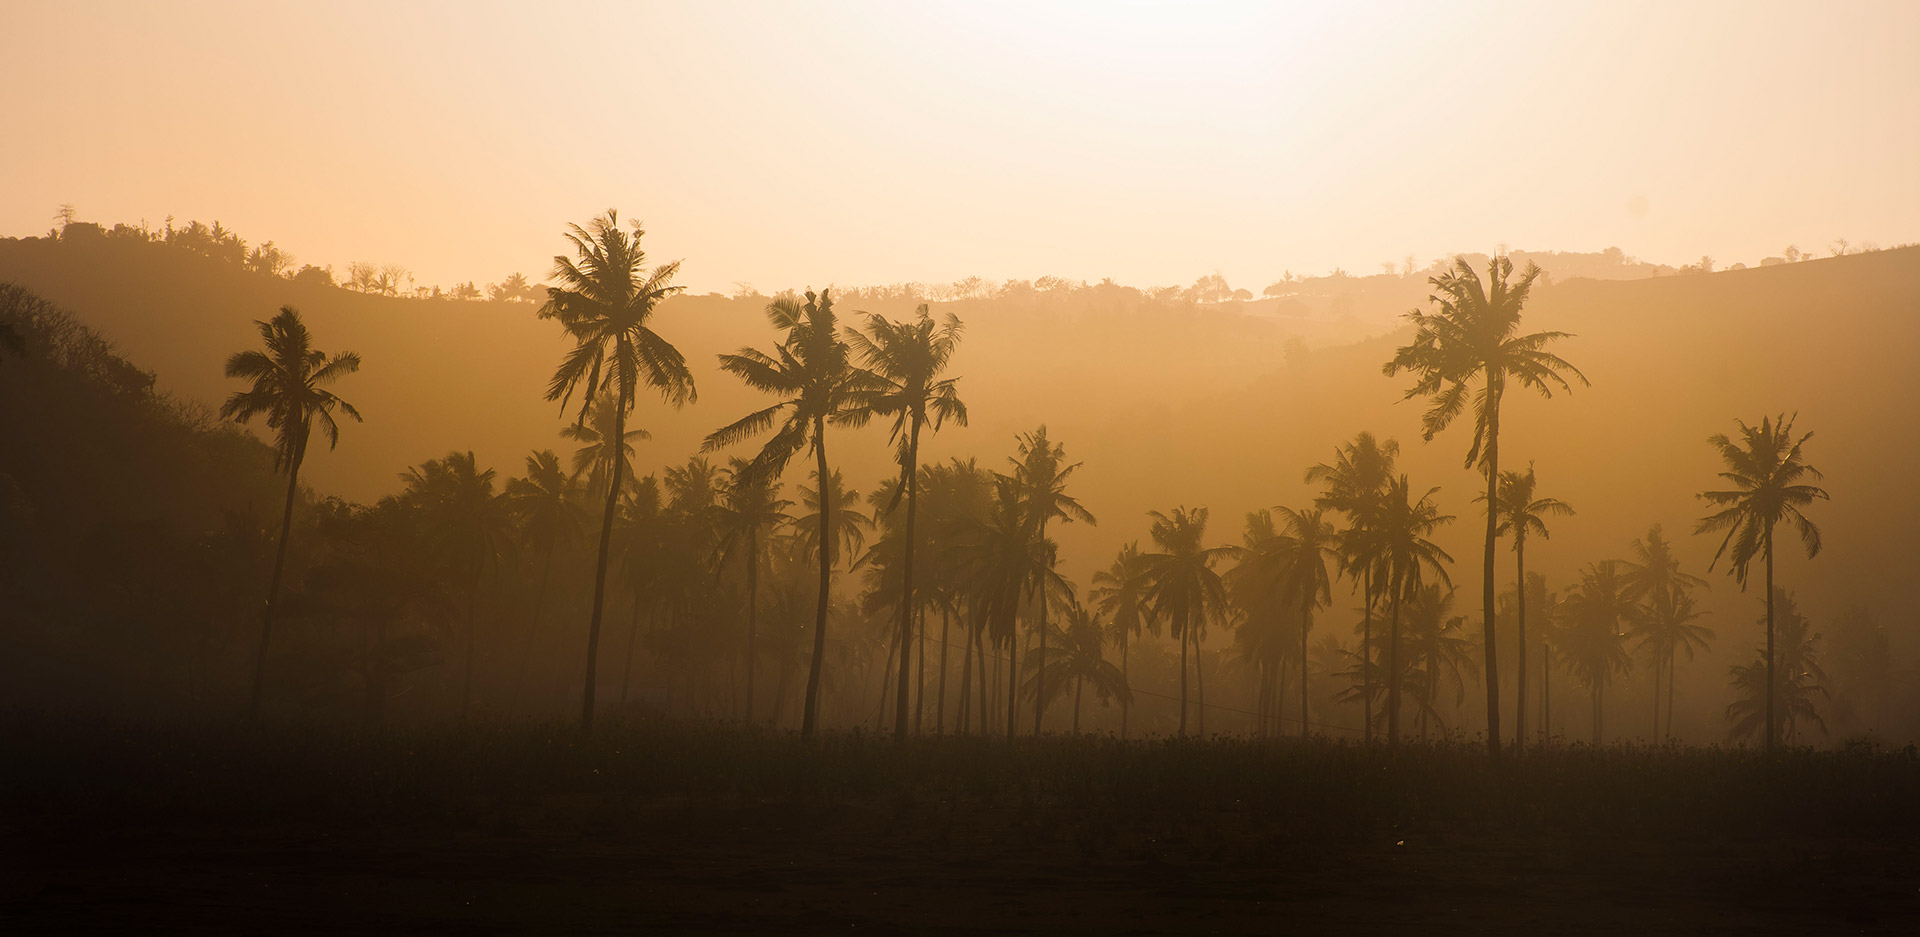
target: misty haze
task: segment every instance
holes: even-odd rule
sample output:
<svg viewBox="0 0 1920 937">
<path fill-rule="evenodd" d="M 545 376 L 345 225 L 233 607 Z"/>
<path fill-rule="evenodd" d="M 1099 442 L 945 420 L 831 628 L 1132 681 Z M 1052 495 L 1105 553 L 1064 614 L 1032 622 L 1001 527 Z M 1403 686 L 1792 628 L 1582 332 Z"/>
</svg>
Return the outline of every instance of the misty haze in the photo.
<svg viewBox="0 0 1920 937">
<path fill-rule="evenodd" d="M 0 915 L 6 933 L 1873 933 L 1920 932 L 1920 346 L 1920 5 L 1904 2 L 1494 5 L 689 3 L 85 4 L 0 0 L 0 105 L 18 131 L 0 151 Z"/>
</svg>

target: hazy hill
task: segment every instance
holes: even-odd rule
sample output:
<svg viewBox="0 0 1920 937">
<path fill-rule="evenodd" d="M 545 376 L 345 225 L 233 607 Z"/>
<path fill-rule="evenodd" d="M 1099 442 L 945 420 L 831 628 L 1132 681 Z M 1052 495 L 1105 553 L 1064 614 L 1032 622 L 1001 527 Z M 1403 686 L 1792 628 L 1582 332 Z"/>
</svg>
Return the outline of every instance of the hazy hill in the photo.
<svg viewBox="0 0 1920 937">
<path fill-rule="evenodd" d="M 1714 544 L 1690 535 L 1698 491 L 1714 483 L 1717 464 L 1705 437 L 1770 413 L 1795 410 L 1836 500 L 1817 508 L 1828 550 L 1812 564 L 1784 552 L 1779 576 L 1822 624 L 1850 603 L 1868 604 L 1910 649 L 1920 594 L 1910 537 L 1920 522 L 1920 492 L 1907 485 L 1920 445 L 1906 430 L 1920 422 L 1920 250 L 1911 248 L 1730 272 L 1609 281 L 1563 277 L 1536 291 L 1531 324 L 1577 333 L 1562 349 L 1594 382 L 1565 400 L 1514 397 L 1505 421 L 1504 466 L 1538 465 L 1542 488 L 1580 509 L 1532 552 L 1530 565 L 1563 586 L 1581 563 L 1618 555 L 1653 522 L 1665 523 L 1694 571 L 1703 573 Z M 1216 539 L 1237 541 L 1245 510 L 1310 498 L 1301 471 L 1361 428 L 1401 439 L 1406 469 L 1460 518 L 1443 538 L 1456 557 L 1462 613 L 1478 607 L 1476 476 L 1464 468 L 1465 425 L 1423 446 L 1418 437 L 1419 402 L 1399 402 L 1405 382 L 1379 373 L 1400 335 L 1307 349 L 1282 300 L 1201 306 L 1147 302 L 1135 291 L 1094 287 L 1071 296 L 935 303 L 965 318 L 970 332 L 956 366 L 975 419 L 969 429 L 945 431 L 928 446 L 929 456 L 970 455 L 1000 466 L 1016 432 L 1044 422 L 1083 461 L 1078 491 L 1102 524 L 1061 530 L 1071 576 L 1080 581 L 1121 542 L 1145 536 L 1145 510 L 1183 504 L 1210 506 Z M 513 473 L 530 448 L 565 447 L 555 434 L 564 420 L 541 393 L 563 346 L 557 325 L 536 319 L 531 304 L 393 299 L 267 277 L 151 244 L 30 239 L 0 242 L 0 280 L 13 280 L 76 312 L 158 376 L 159 388 L 214 404 L 234 387 L 219 371 L 225 355 L 255 340 L 250 322 L 287 303 L 304 311 L 323 349 L 360 351 L 367 366 L 339 388 L 369 420 L 347 429 L 340 449 L 309 461 L 315 486 L 361 500 L 392 490 L 402 468 L 453 449 L 473 449 L 483 462 Z M 643 401 L 638 421 L 655 433 L 641 454 L 647 466 L 684 461 L 703 434 L 761 401 L 710 366 L 716 352 L 771 342 L 758 298 L 678 297 L 662 311 L 658 328 L 701 366 L 698 403 L 677 414 Z M 1744 659 L 1756 635 L 1757 599 L 1716 574 L 1710 605 L 1724 655 Z M 838 433 L 832 456 L 864 490 L 887 470 L 884 430 Z M 1424 294 L 1417 278 L 1377 276 L 1382 285 Z M 911 301 L 874 303 L 869 311 L 902 315 Z"/>
</svg>

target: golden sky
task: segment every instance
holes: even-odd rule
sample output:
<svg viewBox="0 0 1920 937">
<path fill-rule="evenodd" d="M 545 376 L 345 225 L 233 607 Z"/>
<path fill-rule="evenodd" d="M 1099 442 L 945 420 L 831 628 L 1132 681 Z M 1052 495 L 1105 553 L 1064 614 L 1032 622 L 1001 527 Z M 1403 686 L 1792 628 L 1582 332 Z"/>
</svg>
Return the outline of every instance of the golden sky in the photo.
<svg viewBox="0 0 1920 937">
<path fill-rule="evenodd" d="M 1285 270 L 1376 272 L 1381 261 L 1493 248 L 1596 250 L 1613 244 L 1647 260 L 1753 262 L 1791 243 L 1822 250 L 1837 237 L 1887 246 L 1920 238 L 1920 2 L 1404 4 L 1118 3 L 120 3 L 0 1 L 0 108 L 12 129 L 0 151 L 0 236 L 44 233 L 62 202 L 92 220 L 219 219 L 254 240 L 270 237 L 308 263 L 399 262 L 426 284 L 545 274 L 562 227 L 612 205 L 647 222 L 655 258 L 686 258 L 683 280 L 698 291 L 962 278 L 1109 277 L 1139 285 L 1187 282 L 1214 269 L 1255 292 Z"/>
</svg>

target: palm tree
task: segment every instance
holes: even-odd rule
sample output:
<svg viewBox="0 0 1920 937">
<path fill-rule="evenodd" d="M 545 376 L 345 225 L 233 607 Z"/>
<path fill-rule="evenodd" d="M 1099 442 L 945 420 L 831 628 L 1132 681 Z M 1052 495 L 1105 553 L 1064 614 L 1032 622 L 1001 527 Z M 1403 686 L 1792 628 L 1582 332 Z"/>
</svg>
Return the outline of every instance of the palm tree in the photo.
<svg viewBox="0 0 1920 937">
<path fill-rule="evenodd" d="M 858 392 L 848 422 L 857 424 L 874 417 L 892 418 L 891 438 L 898 446 L 899 477 L 906 502 L 899 633 L 900 669 L 895 732 L 900 739 L 906 735 L 909 693 L 905 677 L 912 641 L 915 533 L 919 481 L 918 446 L 922 428 L 930 423 L 936 433 L 948 418 L 964 427 L 967 421 L 966 405 L 957 397 L 957 378 L 940 378 L 961 338 L 962 324 L 951 312 L 937 325 L 926 304 L 921 304 L 914 320 L 895 323 L 875 314 L 869 317 L 864 332 L 846 328 L 845 338 L 877 380 L 872 388 Z M 897 505 L 902 495 L 897 490 L 892 501 Z"/>
<path fill-rule="evenodd" d="M 1089 597 L 1097 612 L 1109 622 L 1113 637 L 1121 651 L 1121 675 L 1123 684 L 1129 679 L 1128 666 L 1130 644 L 1145 632 L 1159 636 L 1159 624 L 1149 605 L 1150 581 L 1147 567 L 1137 541 L 1124 544 L 1108 569 L 1094 572 Z M 1127 739 L 1130 695 L 1122 699 L 1121 739 Z"/>
<path fill-rule="evenodd" d="M 1822 543 L 1819 530 L 1801 511 L 1815 500 L 1829 498 L 1827 491 L 1802 481 L 1823 479 L 1821 473 L 1805 461 L 1801 450 L 1813 433 L 1793 438 L 1793 418 L 1784 414 L 1774 419 L 1764 418 L 1757 428 L 1736 419 L 1741 438 L 1736 442 L 1723 433 L 1708 438 L 1728 468 L 1718 476 L 1733 485 L 1730 489 L 1704 491 L 1698 497 L 1719 510 L 1697 521 L 1695 534 L 1727 530 L 1708 570 L 1726 556 L 1737 583 L 1745 590 L 1749 565 L 1756 556 L 1764 556 L 1767 605 L 1767 685 L 1774 688 L 1774 527 L 1783 519 L 1794 525 L 1809 559 L 1818 554 Z M 1766 750 L 1771 753 L 1776 747 L 1778 736 L 1773 692 L 1767 693 Z"/>
<path fill-rule="evenodd" d="M 1411 678 L 1416 682 L 1419 730 L 1423 740 L 1428 737 L 1430 724 L 1437 722 L 1445 734 L 1447 726 L 1434 703 L 1442 683 L 1451 684 L 1456 708 L 1464 701 L 1467 678 L 1479 676 L 1473 660 L 1471 643 L 1464 633 L 1464 616 L 1450 616 L 1455 594 L 1451 587 L 1443 589 L 1439 584 L 1428 584 L 1417 590 L 1409 599 L 1406 617 L 1408 653 L 1403 678 Z"/>
<path fill-rule="evenodd" d="M 1341 534 L 1324 516 L 1324 511 L 1318 508 L 1299 511 L 1280 506 L 1277 510 L 1285 526 L 1285 533 L 1275 532 L 1269 521 L 1264 536 L 1253 537 L 1246 550 L 1256 559 L 1257 578 L 1266 581 L 1277 596 L 1299 615 L 1301 736 L 1308 735 L 1308 643 L 1315 611 L 1331 601 L 1331 583 L 1326 564 L 1327 559 L 1339 561 L 1341 554 L 1337 547 Z M 1257 526 L 1250 517 L 1250 530 Z"/>
<path fill-rule="evenodd" d="M 1009 477 L 995 475 L 993 499 L 985 517 L 973 521 L 956 542 L 958 580 L 969 595 L 969 608 L 976 636 L 990 635 L 995 644 L 1006 644 L 1008 665 L 1006 730 L 1009 740 L 1015 736 L 1018 679 L 1017 626 L 1021 610 L 1050 603 L 1071 607 L 1071 587 L 1056 570 L 1057 546 L 1051 539 L 1036 539 L 1020 487 Z M 984 703 L 986 671 L 982 666 L 981 691 Z"/>
<path fill-rule="evenodd" d="M 1442 514 L 1432 498 L 1440 489 L 1432 488 L 1415 500 L 1406 474 L 1393 479 L 1380 503 L 1373 533 L 1360 560 L 1378 564 L 1387 578 L 1391 614 L 1386 669 L 1388 678 L 1387 731 L 1390 746 L 1398 743 L 1402 667 L 1400 658 L 1402 605 L 1408 600 L 1414 598 L 1430 573 L 1443 585 L 1451 587 L 1451 579 L 1442 563 L 1452 563 L 1452 557 L 1427 537 L 1454 517 Z"/>
<path fill-rule="evenodd" d="M 782 398 L 708 435 L 702 447 L 708 452 L 755 436 L 771 428 L 774 432 L 750 464 L 751 471 L 776 478 L 803 446 L 811 449 L 816 461 L 815 478 L 831 480 L 825 436 L 827 423 L 846 423 L 858 403 L 857 395 L 877 384 L 872 375 L 850 363 L 848 347 L 838 333 L 829 291 L 806 292 L 804 303 L 789 294 L 776 299 L 766 308 L 770 324 L 786 334 L 771 354 L 750 348 L 719 356 L 720 366 L 753 388 Z M 817 541 L 824 547 L 818 551 L 819 573 L 814 640 L 801 734 L 810 737 L 816 726 L 831 588 L 833 504 L 830 497 L 819 511 Z"/>
<path fill-rule="evenodd" d="M 520 523 L 521 535 L 527 546 L 542 555 L 542 567 L 524 647 L 520 656 L 516 688 L 523 688 L 527 663 L 531 656 L 534 638 L 538 629 L 551 572 L 554 552 L 561 547 L 570 547 L 584 538 L 585 518 L 576 500 L 580 487 L 561 467 L 557 454 L 552 450 L 541 450 L 526 457 L 526 477 L 509 480 L 504 491 Z"/>
<path fill-rule="evenodd" d="M 1310 484 L 1324 481 L 1326 488 L 1316 499 L 1316 505 L 1346 514 L 1348 524 L 1340 542 L 1340 567 L 1350 578 L 1356 574 L 1363 591 L 1362 664 L 1357 671 L 1364 680 L 1360 690 L 1364 711 L 1364 739 L 1371 742 L 1373 729 L 1373 643 L 1371 639 L 1372 616 L 1382 579 L 1375 564 L 1364 560 L 1377 552 L 1370 544 L 1376 537 L 1376 517 L 1380 503 L 1391 482 L 1399 446 L 1396 440 L 1377 441 L 1371 432 L 1362 431 L 1351 442 L 1339 446 L 1333 463 L 1319 463 L 1307 470 L 1305 480 Z"/>
<path fill-rule="evenodd" d="M 1603 737 L 1604 690 L 1615 675 L 1630 670 L 1631 661 L 1623 644 L 1626 633 L 1638 620 L 1639 609 L 1628 596 L 1618 561 L 1608 560 L 1590 564 L 1582 573 L 1581 581 L 1570 590 L 1561 607 L 1564 622 L 1559 631 L 1560 651 L 1569 669 L 1584 680 L 1592 695 L 1592 743 L 1599 746 Z"/>
<path fill-rule="evenodd" d="M 1067 481 L 1083 463 L 1064 464 L 1064 445 L 1048 440 L 1046 427 L 1042 425 L 1033 432 L 1019 435 L 1017 455 L 1009 458 L 1014 473 L 1006 477 L 1016 486 L 1032 536 L 1037 542 L 1046 543 L 1046 528 L 1049 521 L 1057 518 L 1066 524 L 1080 519 L 1091 526 L 1098 524 L 1094 516 L 1073 497 L 1065 492 Z M 1042 658 L 1045 654 L 1047 630 L 1047 602 L 1043 600 L 1038 605 L 1038 622 L 1035 629 Z M 1034 718 L 1034 734 L 1039 735 L 1047 700 L 1041 697 L 1036 699 Z M 1046 556 L 1050 570 L 1055 558 L 1050 550 Z"/>
<path fill-rule="evenodd" d="M 743 549 L 747 572 L 746 590 L 748 607 L 746 656 L 745 721 L 753 723 L 757 639 L 758 573 L 761 562 L 760 541 L 791 518 L 785 511 L 793 503 L 780 497 L 780 485 L 777 480 L 754 473 L 748 460 L 736 458 L 731 461 L 724 492 L 724 502 L 716 508 L 719 530 L 719 541 L 716 547 L 716 573 L 731 555 Z"/>
<path fill-rule="evenodd" d="M 1151 510 L 1151 539 L 1163 551 L 1143 556 L 1154 616 L 1166 620 L 1171 634 L 1181 645 L 1181 682 L 1180 735 L 1186 735 L 1188 699 L 1187 685 L 1189 646 L 1197 655 L 1207 621 L 1222 617 L 1229 608 L 1224 583 L 1213 565 L 1232 554 L 1231 546 L 1205 547 L 1204 542 L 1209 509 L 1177 507 L 1169 514 Z"/>
<path fill-rule="evenodd" d="M 1817 661 L 1821 634 L 1812 631 L 1812 622 L 1797 611 L 1793 596 L 1782 589 L 1769 604 L 1770 614 L 1777 610 L 1778 657 L 1777 670 L 1785 675 L 1777 678 L 1767 673 L 1770 661 L 1760 660 L 1730 668 L 1737 697 L 1726 709 L 1731 738 L 1751 737 L 1766 717 L 1771 715 L 1770 706 L 1762 703 L 1763 696 L 1778 697 L 1787 742 L 1794 741 L 1800 721 L 1810 722 L 1826 734 L 1828 728 L 1816 708 L 1815 699 L 1828 697 L 1827 675 Z"/>
<path fill-rule="evenodd" d="M 461 705 L 462 721 L 470 714 L 477 625 L 478 592 L 488 570 L 497 565 L 510 540 L 512 527 L 509 502 L 494 493 L 495 470 L 479 470 L 473 452 L 455 452 L 407 470 L 400 476 L 405 486 L 403 501 L 420 511 L 428 553 L 446 564 L 451 574 L 467 584 L 467 635 Z"/>
<path fill-rule="evenodd" d="M 681 353 L 652 329 L 651 320 L 661 301 L 684 288 L 670 284 L 680 265 L 676 261 L 646 271 L 642 226 L 633 222 L 630 232 L 620 226 L 612 209 L 583 227 L 571 224 L 565 237 L 578 257 L 556 256 L 546 301 L 538 315 L 558 320 L 575 344 L 557 367 L 545 396 L 566 410 L 577 391 L 582 397 L 575 424 L 582 426 L 591 407 L 605 395 L 613 396 L 617 418 L 606 440 L 626 440 L 626 425 L 642 383 L 658 390 L 665 401 L 677 408 L 695 399 L 694 379 Z M 589 732 L 593 723 L 597 659 L 612 533 L 626 471 L 624 445 L 616 445 L 602 522 L 590 616 L 586 668 L 582 700 L 582 729 Z"/>
<path fill-rule="evenodd" d="M 585 475 L 587 492 L 592 496 L 603 496 L 614 471 L 616 459 L 615 447 L 606 442 L 621 424 L 618 399 L 611 395 L 603 395 L 588 411 L 584 421 L 563 427 L 560 436 L 581 443 L 572 456 L 572 473 L 575 479 Z M 624 442 L 618 454 L 622 474 L 619 482 L 623 489 L 633 481 L 633 473 L 634 442 L 650 440 L 650 433 L 641 427 L 621 431 Z"/>
<path fill-rule="evenodd" d="M 298 474 L 305 457 L 311 430 L 317 424 L 328 440 L 330 450 L 337 445 L 338 429 L 334 411 L 361 422 L 360 412 L 324 387 L 360 368 L 361 358 L 351 351 L 331 356 L 311 347 L 311 336 L 294 307 L 284 305 L 271 321 L 256 321 L 265 349 L 237 352 L 226 361 L 225 376 L 251 381 L 249 389 L 233 393 L 220 409 L 220 417 L 244 423 L 257 415 L 265 415 L 268 428 L 274 431 L 275 470 L 284 468 L 289 476 L 281 530 L 263 613 L 248 719 L 257 720 L 261 702 L 269 642 L 298 488 Z"/>
<path fill-rule="evenodd" d="M 1080 735 L 1080 717 L 1082 698 L 1086 685 L 1092 685 L 1100 702 L 1118 698 L 1124 706 L 1131 696 L 1125 677 L 1102 653 L 1108 627 L 1084 607 L 1076 605 L 1068 610 L 1067 628 L 1055 630 L 1059 652 L 1043 657 L 1041 649 L 1035 648 L 1028 656 L 1028 685 L 1032 694 L 1049 698 L 1060 696 L 1071 683 L 1074 697 L 1073 734 Z"/>
<path fill-rule="evenodd" d="M 1498 522 L 1497 498 L 1500 410 L 1503 394 L 1510 380 L 1550 398 L 1555 387 L 1571 392 L 1567 373 L 1586 385 L 1585 375 L 1545 347 L 1568 334 L 1554 331 L 1519 334 L 1523 307 L 1541 270 L 1531 263 L 1517 279 L 1512 278 L 1512 261 L 1500 255 L 1489 262 L 1489 282 L 1484 284 L 1464 258 L 1456 258 L 1453 271 L 1429 279 L 1436 291 L 1430 298 L 1437 308 L 1431 314 L 1416 310 L 1406 315 L 1416 330 L 1412 342 L 1399 348 L 1382 370 L 1389 378 L 1406 369 L 1417 378 L 1404 397 L 1433 396 L 1432 404 L 1423 419 L 1423 438 L 1429 442 L 1465 409 L 1474 381 L 1481 385 L 1473 395 L 1475 426 L 1465 465 L 1484 468 L 1488 509 L 1484 552 L 1483 613 L 1489 753 L 1498 758 L 1501 746 L 1498 666 L 1495 639 L 1496 594 L 1494 569 Z"/>
<path fill-rule="evenodd" d="M 1675 663 L 1678 652 L 1684 651 L 1691 662 L 1696 649 L 1705 650 L 1715 636 L 1713 630 L 1693 623 L 1707 613 L 1697 608 L 1692 597 L 1679 589 L 1667 588 L 1650 593 L 1637 619 L 1638 650 L 1644 653 L 1653 664 L 1654 732 L 1656 739 L 1662 734 L 1660 719 L 1660 677 L 1664 669 L 1667 693 L 1665 737 L 1671 739 Z M 1628 577 L 1628 593 L 1632 594 L 1632 579 Z"/>
<path fill-rule="evenodd" d="M 1576 511 L 1558 498 L 1536 498 L 1534 494 L 1537 482 L 1531 461 L 1526 472 L 1506 471 L 1501 473 L 1494 510 L 1498 517 L 1495 535 L 1512 534 L 1517 568 L 1516 583 L 1526 583 L 1525 547 L 1528 536 L 1536 534 L 1543 539 L 1551 537 L 1544 520 L 1549 516 L 1572 516 Z M 1516 589 L 1516 625 L 1518 648 L 1514 749 L 1518 752 L 1524 748 L 1526 732 L 1527 669 L 1526 611 L 1526 589 Z M 1476 496 L 1476 502 L 1485 504 L 1486 496 Z"/>
</svg>

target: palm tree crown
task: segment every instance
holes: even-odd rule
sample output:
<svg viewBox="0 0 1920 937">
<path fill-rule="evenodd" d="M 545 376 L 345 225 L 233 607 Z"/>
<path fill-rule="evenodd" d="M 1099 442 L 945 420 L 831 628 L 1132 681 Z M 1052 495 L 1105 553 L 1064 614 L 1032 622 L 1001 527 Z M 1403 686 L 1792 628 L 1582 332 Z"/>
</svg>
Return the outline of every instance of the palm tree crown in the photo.
<svg viewBox="0 0 1920 937">
<path fill-rule="evenodd" d="M 303 460 L 312 426 L 317 421 L 331 448 L 338 442 L 338 426 L 333 414 L 336 410 L 357 422 L 362 420 L 359 411 L 324 387 L 360 368 L 361 358 L 349 351 L 332 356 L 311 347 L 311 336 L 294 307 L 284 305 L 270 321 L 256 322 L 266 348 L 235 353 L 226 361 L 225 376 L 252 381 L 250 388 L 232 394 L 220 409 L 220 417 L 245 423 L 256 415 L 265 415 L 268 428 L 274 431 L 275 468 L 295 467 Z"/>
</svg>

